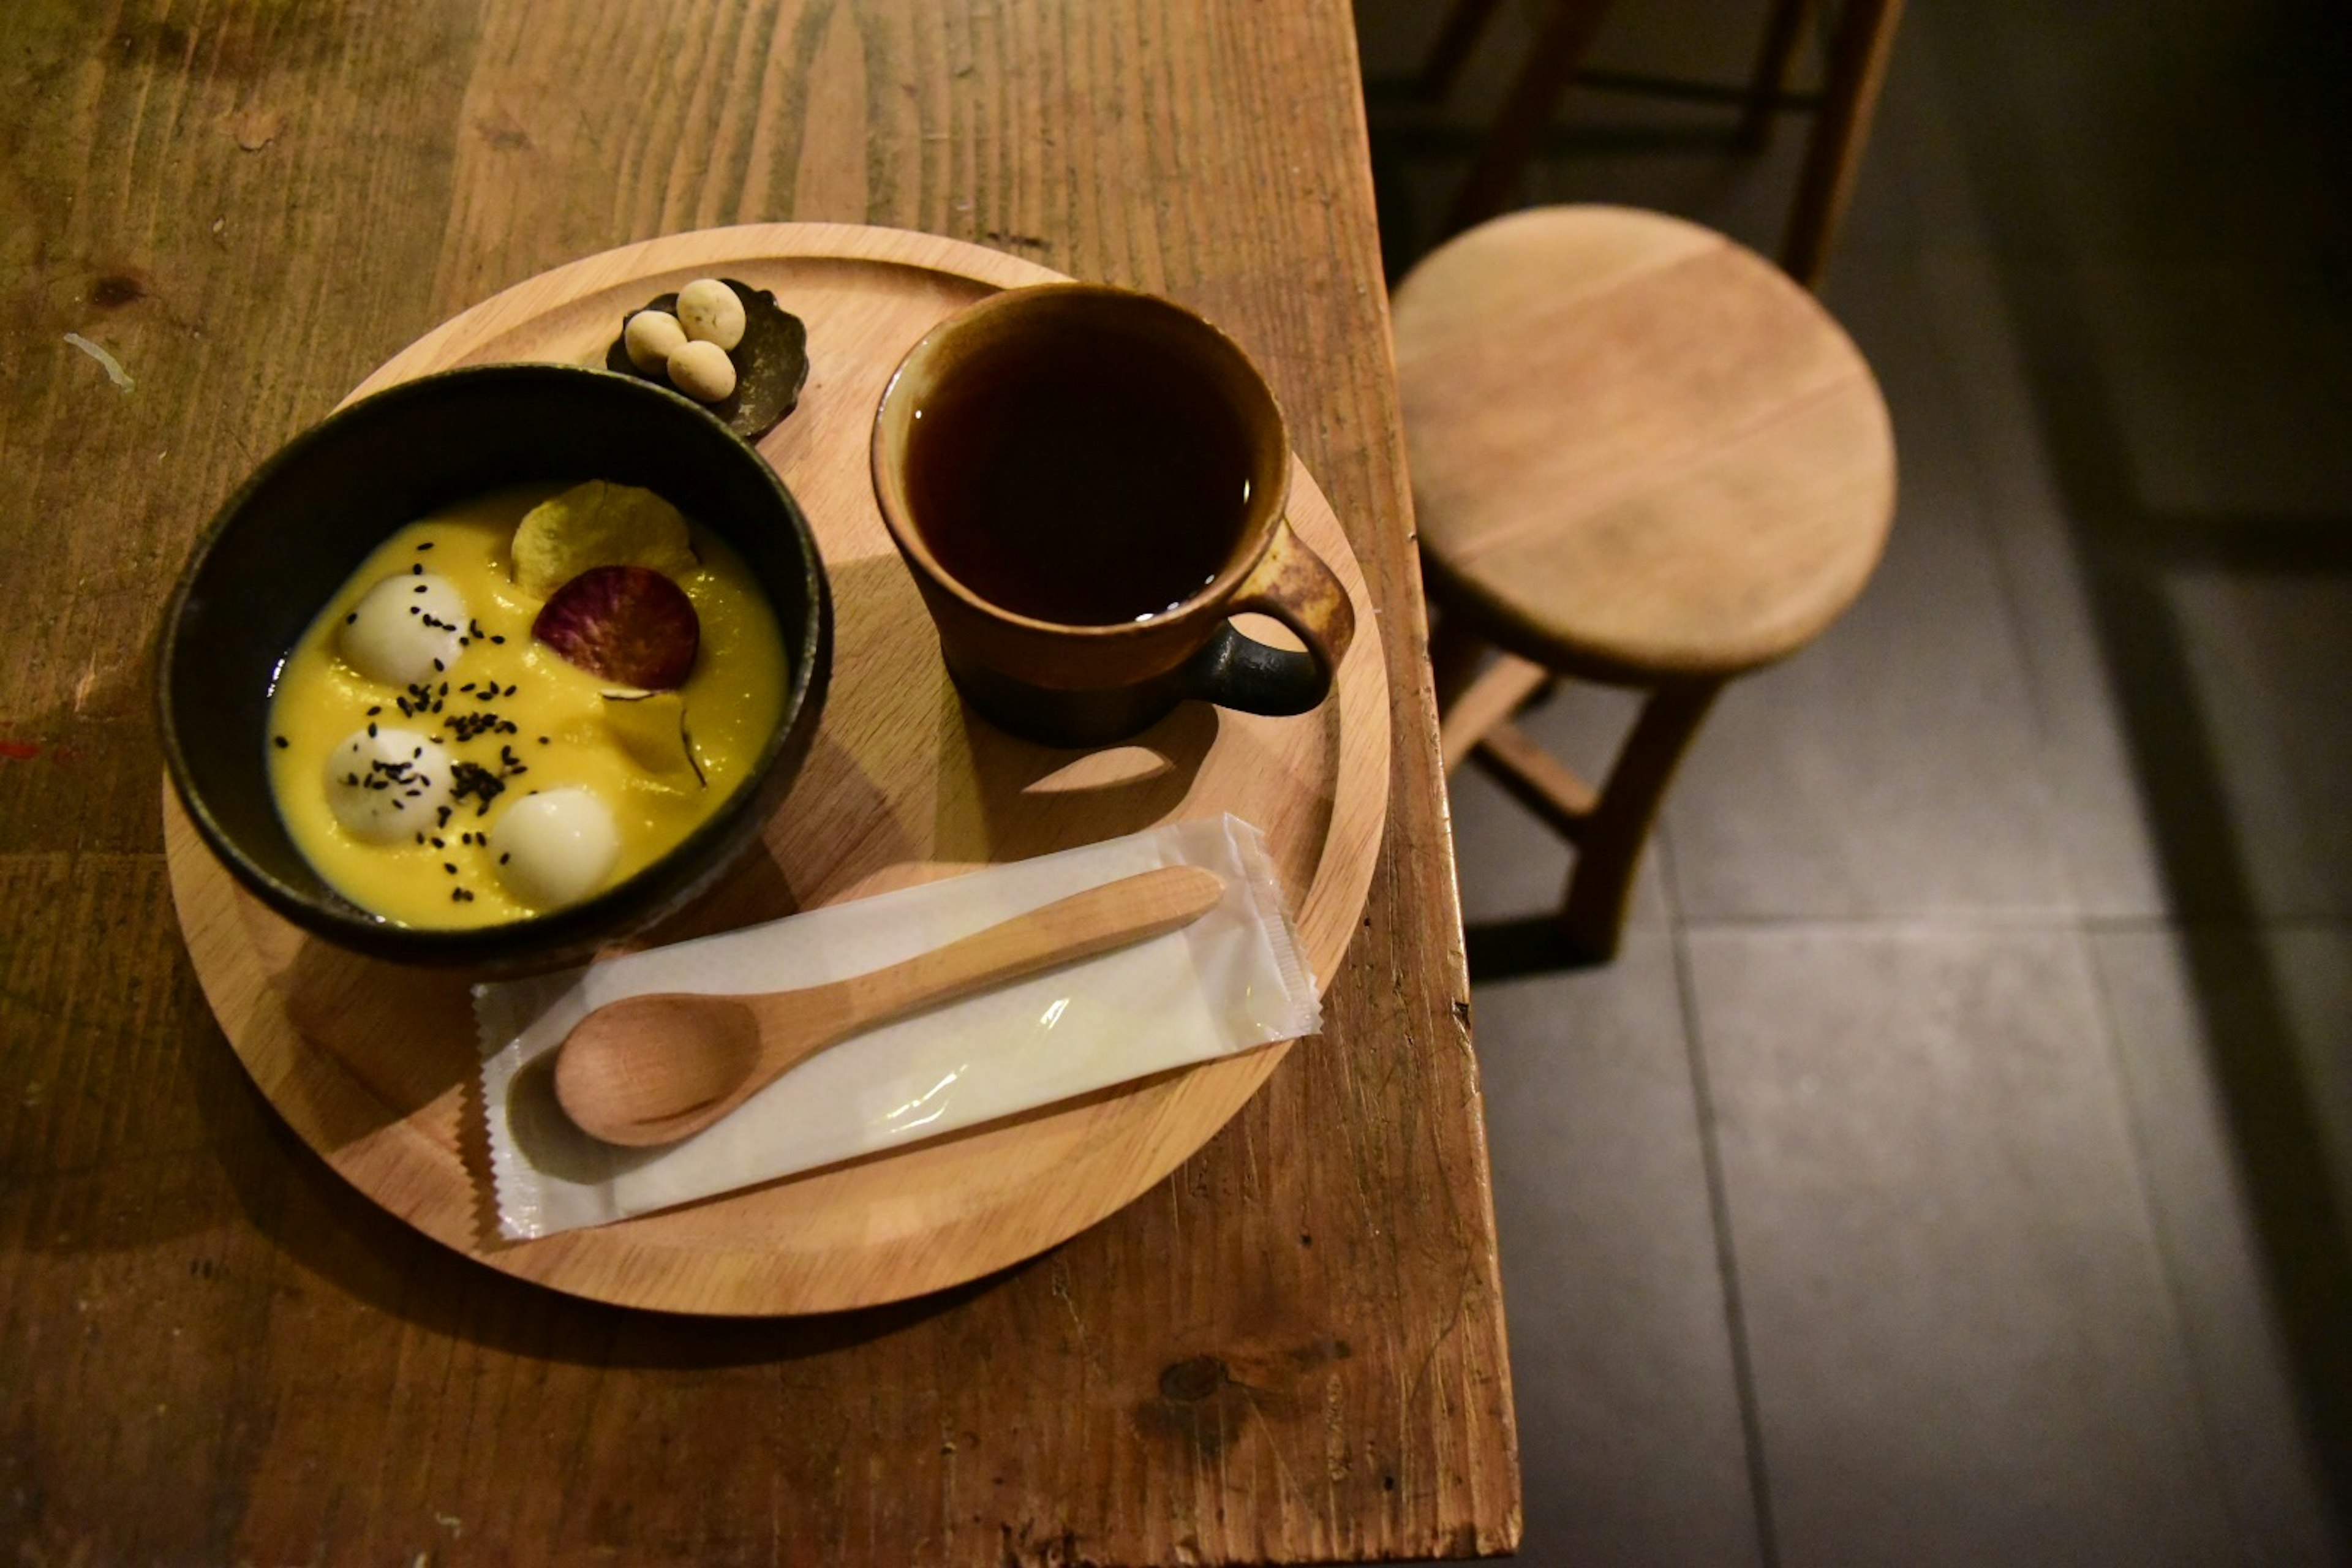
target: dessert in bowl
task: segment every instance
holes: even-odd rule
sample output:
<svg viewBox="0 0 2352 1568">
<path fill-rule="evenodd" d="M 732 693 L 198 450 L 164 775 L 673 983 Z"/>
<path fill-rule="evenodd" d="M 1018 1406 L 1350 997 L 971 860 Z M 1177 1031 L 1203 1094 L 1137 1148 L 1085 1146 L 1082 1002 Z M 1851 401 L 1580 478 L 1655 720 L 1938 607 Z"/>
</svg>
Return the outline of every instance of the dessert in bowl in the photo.
<svg viewBox="0 0 2352 1568">
<path fill-rule="evenodd" d="M 831 606 L 814 538 L 790 495 L 757 452 L 683 396 L 606 372 L 559 365 L 493 365 L 449 372 L 399 385 L 341 410 L 272 457 L 215 518 L 173 597 L 160 637 L 159 699 L 167 769 L 201 836 L 242 883 L 278 913 L 328 940 L 377 957 L 509 970 L 577 960 L 680 909 L 731 866 L 780 802 L 815 731 L 829 671 Z"/>
</svg>

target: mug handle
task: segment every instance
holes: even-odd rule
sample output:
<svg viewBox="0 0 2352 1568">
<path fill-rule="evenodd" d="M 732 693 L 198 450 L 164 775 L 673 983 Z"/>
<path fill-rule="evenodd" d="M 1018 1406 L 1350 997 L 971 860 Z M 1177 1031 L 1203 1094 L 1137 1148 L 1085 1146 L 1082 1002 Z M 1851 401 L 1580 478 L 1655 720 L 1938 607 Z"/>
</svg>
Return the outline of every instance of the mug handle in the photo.
<svg viewBox="0 0 2352 1568">
<path fill-rule="evenodd" d="M 1307 652 L 1273 648 L 1245 636 L 1226 621 L 1182 668 L 1183 694 L 1236 710 L 1272 716 L 1288 716 L 1310 711 L 1328 695 L 1337 668 L 1351 643 L 1356 617 L 1347 593 L 1328 564 L 1297 539 L 1286 519 L 1278 521 L 1268 550 L 1239 585 L 1226 607 L 1230 613 L 1262 612 L 1280 620 L 1306 644 Z"/>
</svg>

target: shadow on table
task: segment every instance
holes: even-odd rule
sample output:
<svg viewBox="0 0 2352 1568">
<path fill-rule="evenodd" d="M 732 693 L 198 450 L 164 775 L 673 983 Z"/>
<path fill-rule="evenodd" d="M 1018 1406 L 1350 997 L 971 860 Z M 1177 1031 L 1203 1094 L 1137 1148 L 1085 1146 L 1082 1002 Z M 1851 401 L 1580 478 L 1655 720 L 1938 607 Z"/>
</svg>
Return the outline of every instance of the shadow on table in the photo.
<svg viewBox="0 0 2352 1568">
<path fill-rule="evenodd" d="M 914 1300 L 853 1311 L 798 1318 L 729 1319 L 650 1311 L 589 1301 L 510 1277 L 450 1251 L 377 1205 L 329 1167 L 269 1106 L 207 1015 L 192 1016 L 182 1065 L 214 1154 L 246 1219 L 296 1267 L 376 1310 L 436 1333 L 537 1359 L 600 1366 L 698 1370 L 796 1360 L 864 1343 L 921 1322 L 983 1292 L 1026 1264 Z"/>
</svg>

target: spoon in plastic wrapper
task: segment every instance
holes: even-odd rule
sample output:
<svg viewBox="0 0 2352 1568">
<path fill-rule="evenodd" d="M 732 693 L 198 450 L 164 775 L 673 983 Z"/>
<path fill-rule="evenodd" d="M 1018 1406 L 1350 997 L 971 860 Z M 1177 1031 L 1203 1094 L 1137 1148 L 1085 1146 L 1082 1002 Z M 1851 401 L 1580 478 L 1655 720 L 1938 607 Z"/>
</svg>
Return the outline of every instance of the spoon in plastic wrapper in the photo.
<svg viewBox="0 0 2352 1568">
<path fill-rule="evenodd" d="M 607 1142 L 640 1148 L 674 1142 L 710 1126 L 787 1070 L 845 1039 L 914 1011 L 1183 928 L 1218 904 L 1225 886 L 1216 873 L 1193 866 L 1169 866 L 1088 889 L 898 963 L 828 984 L 780 992 L 731 995 L 668 992 L 632 996 L 595 1009 L 577 1025 L 561 1046 L 553 1074 L 556 1100 L 580 1129 Z"/>
</svg>

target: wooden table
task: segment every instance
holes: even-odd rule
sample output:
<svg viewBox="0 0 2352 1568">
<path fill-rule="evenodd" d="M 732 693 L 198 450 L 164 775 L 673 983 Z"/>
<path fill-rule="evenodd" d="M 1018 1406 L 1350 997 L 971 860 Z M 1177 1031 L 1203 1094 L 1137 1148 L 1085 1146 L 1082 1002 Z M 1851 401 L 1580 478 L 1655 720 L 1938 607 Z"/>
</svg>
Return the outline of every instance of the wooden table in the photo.
<svg viewBox="0 0 2352 1568">
<path fill-rule="evenodd" d="M 0 1531 L 29 1562 L 1109 1563 L 1352 1559 L 1504 1552 L 1518 1539 L 1518 1487 L 1481 1116 L 1348 5 L 1244 0 L 406 0 L 396 5 L 27 0 L 0 18 L 0 281 L 9 327 L 0 352 L 0 1030 L 9 1072 L 0 1108 Z M 350 1190 L 291 1136 L 250 1087 L 207 1014 L 178 942 L 161 861 L 146 641 L 194 532 L 247 470 L 410 339 L 476 298 L 566 258 L 664 231 L 779 216 L 929 229 L 1180 299 L 1234 331 L 1268 374 L 1373 583 L 1398 701 L 1391 816 L 1371 900 L 1318 1041 L 1297 1051 L 1227 1131 L 1144 1199 L 1045 1258 L 935 1299 L 824 1321 L 704 1321 L 597 1307 L 511 1280 L 439 1249 Z M 118 355 L 133 384 L 120 391 L 68 331 Z"/>
</svg>

